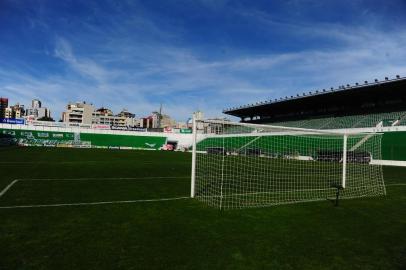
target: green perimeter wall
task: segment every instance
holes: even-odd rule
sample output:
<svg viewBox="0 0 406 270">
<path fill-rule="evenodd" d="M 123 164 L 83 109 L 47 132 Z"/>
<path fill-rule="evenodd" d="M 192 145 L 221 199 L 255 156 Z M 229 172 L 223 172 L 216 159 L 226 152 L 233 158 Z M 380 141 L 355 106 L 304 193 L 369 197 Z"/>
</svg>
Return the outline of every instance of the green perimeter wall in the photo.
<svg viewBox="0 0 406 270">
<path fill-rule="evenodd" d="M 402 132 L 401 131 L 397 132 L 388 132 L 384 133 L 382 141 L 382 158 L 385 160 L 397 160 L 406 161 L 406 132 Z"/>
<path fill-rule="evenodd" d="M 92 146 L 101 147 L 125 147 L 151 149 L 158 149 L 166 143 L 166 137 L 121 135 L 101 134 L 85 133 L 81 133 L 80 136 L 81 141 L 86 141 L 90 142 Z M 406 161 L 406 132 L 401 131 L 397 132 L 385 132 L 382 141 L 382 158 L 386 160 L 399 160 Z M 27 134 L 31 133 L 33 138 L 37 140 L 48 140 L 57 141 L 62 143 L 66 141 L 74 141 L 74 133 L 68 132 L 58 132 L 44 131 L 24 130 L 0 129 L 0 138 L 11 137 L 17 139 L 27 139 Z"/>
<path fill-rule="evenodd" d="M 121 135 L 104 134 L 84 133 L 80 133 L 80 141 L 86 142 L 90 142 L 92 147 L 124 147 L 148 149 L 160 149 L 166 142 L 166 137 L 162 136 L 143 136 Z M 32 143 L 38 145 L 39 142 L 44 142 L 47 146 L 52 144 L 48 142 L 56 142 L 61 144 L 74 141 L 75 134 L 71 132 L 38 131 L 32 130 L 24 130 L 0 129 L 0 138 L 13 138 L 19 140 L 23 140 L 28 144 Z"/>
<path fill-rule="evenodd" d="M 385 132 L 382 138 L 382 159 L 387 160 L 393 160 L 406 161 L 406 132 L 402 131 L 397 132 Z M 303 138 L 303 143 L 294 138 L 289 138 L 289 136 L 280 136 L 280 139 L 276 138 L 265 137 L 255 142 L 256 148 L 262 144 L 270 146 L 278 144 L 279 146 L 278 150 L 282 149 L 288 152 L 293 149 L 297 150 L 305 155 L 311 153 L 307 153 L 306 145 L 317 145 L 317 138 Z M 224 139 L 224 142 L 227 148 L 236 149 L 250 142 L 253 137 L 239 137 L 237 141 L 232 137 Z M 222 146 L 223 143 L 223 139 L 217 139 L 209 138 L 198 143 L 197 148 L 198 150 L 203 151 L 208 147 Z M 359 137 L 356 141 L 349 138 L 348 144 L 350 147 L 359 141 Z M 332 144 L 335 148 L 342 140 L 340 139 Z M 329 149 L 328 143 L 322 146 L 326 149 Z"/>
<path fill-rule="evenodd" d="M 98 146 L 113 147 L 130 147 L 137 148 L 156 149 L 160 149 L 166 142 L 166 137 L 144 136 L 119 135 L 105 134 L 101 134 L 81 133 L 80 137 L 82 141 L 90 141 L 92 145 Z"/>
</svg>

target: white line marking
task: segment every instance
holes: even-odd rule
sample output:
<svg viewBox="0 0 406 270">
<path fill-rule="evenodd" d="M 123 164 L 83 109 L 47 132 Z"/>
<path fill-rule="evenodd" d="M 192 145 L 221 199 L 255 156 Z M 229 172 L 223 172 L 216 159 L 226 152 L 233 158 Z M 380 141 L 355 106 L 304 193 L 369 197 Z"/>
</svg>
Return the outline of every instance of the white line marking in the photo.
<svg viewBox="0 0 406 270">
<path fill-rule="evenodd" d="M 13 180 L 9 185 L 7 185 L 0 193 L 0 198 L 15 184 L 20 180 L 18 179 Z"/>
<path fill-rule="evenodd" d="M 406 183 L 395 183 L 393 184 L 386 184 L 386 186 L 406 186 Z"/>
<path fill-rule="evenodd" d="M 49 161 L 3 161 L 5 162 L 0 162 L 0 165 L 6 164 L 4 165 L 17 164 L 74 164 L 79 163 L 77 164 L 88 163 L 111 163 L 111 161 L 53 161 L 55 162 Z M 136 164 L 155 164 L 156 162 L 151 161 L 147 161 L 143 162 L 139 162 Z M 179 162 L 182 163 L 189 163 L 185 161 L 186 162 Z M 127 161 L 125 162 L 129 162 L 131 161 Z"/>
<path fill-rule="evenodd" d="M 105 178 L 101 177 L 93 178 L 95 177 L 83 178 L 31 178 L 19 179 L 19 181 L 58 181 L 85 180 L 140 180 L 155 179 L 159 180 L 160 179 L 188 179 L 191 177 L 189 176 L 164 176 L 156 177 L 150 176 L 152 177 L 133 177 L 129 178 L 117 177 L 113 177 Z"/>
<path fill-rule="evenodd" d="M 24 205 L 4 206 L 0 206 L 0 209 L 6 209 L 27 208 L 37 208 L 54 207 L 75 206 L 83 206 L 96 205 L 117 204 L 133 203 L 154 202 L 172 201 L 177 200 L 190 199 L 190 197 L 175 197 L 171 198 L 151 199 L 132 200 L 120 201 L 109 201 L 93 202 L 71 203 L 55 204 L 51 204 L 29 205 Z"/>
</svg>

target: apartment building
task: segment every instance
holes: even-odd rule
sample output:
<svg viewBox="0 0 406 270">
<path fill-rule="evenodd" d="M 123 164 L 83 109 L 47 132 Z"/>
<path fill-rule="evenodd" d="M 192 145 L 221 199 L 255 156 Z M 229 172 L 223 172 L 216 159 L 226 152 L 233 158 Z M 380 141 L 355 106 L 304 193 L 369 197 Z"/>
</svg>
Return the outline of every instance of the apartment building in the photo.
<svg viewBox="0 0 406 270">
<path fill-rule="evenodd" d="M 92 104 L 88 104 L 85 102 L 77 102 L 75 103 L 69 103 L 66 108 L 66 109 L 67 110 L 62 113 L 62 121 L 65 122 L 69 123 L 78 124 L 91 125 L 93 121 L 93 114 L 95 110 L 94 106 Z"/>
</svg>

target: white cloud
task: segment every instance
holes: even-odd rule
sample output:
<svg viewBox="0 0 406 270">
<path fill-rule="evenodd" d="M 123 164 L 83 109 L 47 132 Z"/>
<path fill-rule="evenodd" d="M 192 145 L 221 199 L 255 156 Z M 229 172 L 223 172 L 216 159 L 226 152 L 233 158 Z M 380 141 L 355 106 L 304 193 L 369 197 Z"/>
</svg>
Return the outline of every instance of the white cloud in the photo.
<svg viewBox="0 0 406 270">
<path fill-rule="evenodd" d="M 254 55 L 244 51 L 237 57 L 211 60 L 207 60 L 191 47 L 174 46 L 160 41 L 138 42 L 142 37 L 129 38 L 127 33 L 114 33 L 113 29 L 120 29 L 119 22 L 113 20 L 111 29 L 107 29 L 107 34 L 90 24 L 85 27 L 97 37 L 111 34 L 110 42 L 102 43 L 91 35 L 86 41 L 78 37 L 58 37 L 55 43 L 54 56 L 65 64 L 67 69 L 57 75 L 50 75 L 39 78 L 26 73 L 12 71 L 5 66 L 0 66 L 0 75 L 8 80 L 0 80 L 0 92 L 9 93 L 10 99 L 28 104 L 30 99 L 37 97 L 42 99 L 59 115 L 68 101 L 86 100 L 98 106 L 107 106 L 117 111 L 125 107 L 141 116 L 159 108 L 160 103 L 164 103 L 164 110 L 180 120 L 184 120 L 196 109 L 204 110 L 208 116 L 219 116 L 223 108 L 259 101 L 270 98 L 277 98 L 319 88 L 326 88 L 343 84 L 400 74 L 406 75 L 406 52 L 403 47 L 406 42 L 406 31 L 386 32 L 367 27 L 348 27 L 335 24 L 299 25 L 273 20 L 262 13 L 246 13 L 241 16 L 289 29 L 291 35 L 323 41 L 334 41 L 336 45 L 320 49 L 314 44 L 307 49 L 289 52 Z M 128 23 L 151 32 L 155 36 L 163 36 L 165 40 L 175 38 L 147 20 L 133 18 Z M 207 1 L 207 5 L 212 5 L 213 1 Z"/>
</svg>

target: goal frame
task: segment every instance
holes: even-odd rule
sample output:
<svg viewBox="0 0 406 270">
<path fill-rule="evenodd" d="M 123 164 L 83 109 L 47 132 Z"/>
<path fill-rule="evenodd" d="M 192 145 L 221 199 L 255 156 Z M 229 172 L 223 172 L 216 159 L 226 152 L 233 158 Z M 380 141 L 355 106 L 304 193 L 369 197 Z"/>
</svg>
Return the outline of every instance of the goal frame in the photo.
<svg viewBox="0 0 406 270">
<path fill-rule="evenodd" d="M 348 159 L 347 155 L 348 147 L 348 136 L 353 135 L 376 135 L 382 133 L 374 132 L 361 132 L 354 130 L 322 130 L 302 128 L 267 125 L 262 124 L 240 123 L 227 121 L 217 120 L 213 120 L 197 119 L 193 115 L 192 122 L 192 157 L 191 180 L 191 184 L 190 197 L 195 199 L 196 195 L 196 172 L 198 132 L 198 123 L 208 123 L 224 125 L 229 125 L 242 126 L 254 128 L 258 129 L 262 127 L 267 129 L 286 130 L 300 132 L 311 135 L 314 134 L 322 135 L 324 134 L 328 135 L 341 136 L 343 144 L 342 151 L 342 157 L 341 161 L 342 165 L 341 180 L 341 184 L 334 187 L 337 188 L 337 194 L 339 194 L 339 190 L 343 190 L 346 188 L 347 174 L 347 167 Z M 231 134 L 229 135 L 222 135 L 225 136 L 234 136 L 237 134 Z M 338 195 L 337 197 L 336 206 L 338 202 Z M 264 136 L 268 135 L 264 132 Z M 221 209 L 221 203 L 220 206 Z"/>
</svg>

